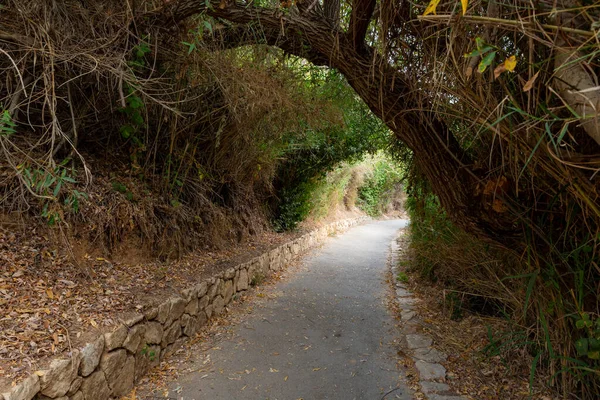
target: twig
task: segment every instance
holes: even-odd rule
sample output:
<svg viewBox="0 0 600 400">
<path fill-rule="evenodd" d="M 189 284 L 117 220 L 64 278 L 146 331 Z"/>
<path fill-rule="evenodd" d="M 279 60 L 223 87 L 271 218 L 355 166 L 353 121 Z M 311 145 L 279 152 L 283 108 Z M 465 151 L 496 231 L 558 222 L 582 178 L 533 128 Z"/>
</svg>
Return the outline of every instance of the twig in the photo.
<svg viewBox="0 0 600 400">
<path fill-rule="evenodd" d="M 537 24 L 533 22 L 508 20 L 499 18 L 476 16 L 459 16 L 449 15 L 445 15 L 434 15 L 420 16 L 416 17 L 421 21 L 434 22 L 450 22 L 453 20 L 459 21 L 458 20 L 463 19 L 467 21 L 488 23 L 518 27 L 530 26 L 533 27 L 538 26 L 551 31 L 562 31 L 588 37 L 597 37 L 597 32 L 578 29 L 554 25 L 544 24 Z"/>
</svg>

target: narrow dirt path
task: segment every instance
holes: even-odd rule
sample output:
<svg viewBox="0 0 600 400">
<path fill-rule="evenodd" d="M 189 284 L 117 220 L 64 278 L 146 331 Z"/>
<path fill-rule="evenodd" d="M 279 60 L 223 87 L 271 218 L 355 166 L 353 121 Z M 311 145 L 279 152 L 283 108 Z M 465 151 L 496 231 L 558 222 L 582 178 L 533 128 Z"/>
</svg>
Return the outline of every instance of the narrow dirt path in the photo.
<svg viewBox="0 0 600 400">
<path fill-rule="evenodd" d="M 258 305 L 245 321 L 233 328 L 233 335 L 219 343 L 205 354 L 198 354 L 192 357 L 190 370 L 197 371 L 180 375 L 178 381 L 171 385 L 171 397 L 182 399 L 345 399 L 413 399 L 409 390 L 402 382 L 403 373 L 397 366 L 397 342 L 399 335 L 393 318 L 386 306 L 386 298 L 389 288 L 386 282 L 387 260 L 390 244 L 399 229 L 405 226 L 405 221 L 396 220 L 372 223 L 356 227 L 341 236 L 329 239 L 323 247 L 307 256 L 303 267 L 286 281 L 271 287 L 278 295 Z M 203 367 L 209 359 L 213 368 L 208 371 Z"/>
</svg>

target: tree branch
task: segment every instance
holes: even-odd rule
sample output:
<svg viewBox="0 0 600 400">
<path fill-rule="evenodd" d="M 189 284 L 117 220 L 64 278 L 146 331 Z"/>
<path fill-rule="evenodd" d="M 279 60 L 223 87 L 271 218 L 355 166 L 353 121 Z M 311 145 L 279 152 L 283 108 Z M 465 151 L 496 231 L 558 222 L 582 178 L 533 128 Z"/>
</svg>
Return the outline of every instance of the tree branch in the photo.
<svg viewBox="0 0 600 400">
<path fill-rule="evenodd" d="M 376 5 L 376 0 L 354 0 L 350 20 L 349 31 L 349 35 L 356 49 L 362 49 L 365 44 L 364 42 L 368 27 Z"/>
</svg>

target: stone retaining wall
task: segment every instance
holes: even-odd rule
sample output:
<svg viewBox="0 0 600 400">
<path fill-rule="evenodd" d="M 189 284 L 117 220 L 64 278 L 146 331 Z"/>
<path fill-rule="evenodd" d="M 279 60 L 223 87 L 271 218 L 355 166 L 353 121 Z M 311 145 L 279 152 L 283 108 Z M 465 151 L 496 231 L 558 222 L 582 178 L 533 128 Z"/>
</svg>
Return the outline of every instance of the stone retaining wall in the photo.
<svg viewBox="0 0 600 400">
<path fill-rule="evenodd" d="M 191 337 L 213 317 L 222 314 L 236 293 L 247 290 L 254 280 L 258 280 L 284 268 L 287 263 L 331 234 L 361 222 L 367 218 L 358 218 L 335 222 L 273 249 L 247 262 L 228 269 L 191 287 L 181 291 L 180 296 L 174 296 L 143 313 L 132 313 L 113 330 L 100 336 L 80 349 L 72 351 L 70 358 L 53 360 L 47 370 L 36 372 L 14 387 L 0 390 L 0 400 L 30 400 L 34 398 L 41 400 L 55 399 L 60 400 L 104 400 L 121 397 L 128 394 L 139 379 L 163 359 L 171 354 Z"/>
</svg>

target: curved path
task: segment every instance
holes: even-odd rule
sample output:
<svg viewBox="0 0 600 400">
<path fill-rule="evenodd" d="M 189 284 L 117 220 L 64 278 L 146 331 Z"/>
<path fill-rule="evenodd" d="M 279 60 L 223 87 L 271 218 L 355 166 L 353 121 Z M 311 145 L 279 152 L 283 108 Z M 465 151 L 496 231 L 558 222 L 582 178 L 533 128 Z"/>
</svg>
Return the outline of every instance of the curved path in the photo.
<svg viewBox="0 0 600 400">
<path fill-rule="evenodd" d="M 316 400 L 321 399 L 359 400 L 400 399 L 412 399 L 411 391 L 402 383 L 403 372 L 397 367 L 397 338 L 400 336 L 392 316 L 386 308 L 386 296 L 389 288 L 386 282 L 387 262 L 390 244 L 399 229 L 405 226 L 406 221 L 397 220 L 370 223 L 352 228 L 343 235 L 328 239 L 322 248 L 311 252 L 304 260 L 304 267 L 284 281 L 273 286 L 279 295 L 266 301 L 233 330 L 233 339 L 221 341 L 209 354 L 213 367 L 210 372 L 194 372 L 179 377 L 173 396 L 183 400 L 224 399 Z"/>
</svg>

